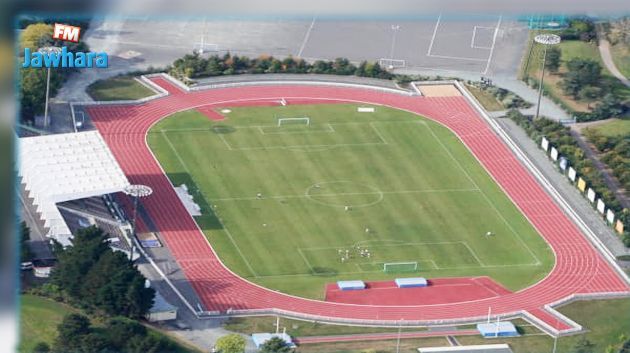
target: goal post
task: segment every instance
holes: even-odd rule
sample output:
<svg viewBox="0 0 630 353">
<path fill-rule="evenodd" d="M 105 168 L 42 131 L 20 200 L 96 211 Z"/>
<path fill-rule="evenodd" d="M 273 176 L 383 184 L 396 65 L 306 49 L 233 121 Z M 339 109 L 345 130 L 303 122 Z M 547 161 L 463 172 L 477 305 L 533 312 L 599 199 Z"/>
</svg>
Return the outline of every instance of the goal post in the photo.
<svg viewBox="0 0 630 353">
<path fill-rule="evenodd" d="M 418 267 L 418 262 L 416 261 L 413 261 L 409 262 L 394 262 L 384 263 L 383 266 L 383 272 L 387 273 L 398 272 L 412 272 L 417 271 Z"/>
<path fill-rule="evenodd" d="M 310 118 L 308 117 L 293 117 L 291 118 L 277 118 L 277 126 L 280 127 L 283 125 L 303 125 L 310 126 Z"/>
</svg>

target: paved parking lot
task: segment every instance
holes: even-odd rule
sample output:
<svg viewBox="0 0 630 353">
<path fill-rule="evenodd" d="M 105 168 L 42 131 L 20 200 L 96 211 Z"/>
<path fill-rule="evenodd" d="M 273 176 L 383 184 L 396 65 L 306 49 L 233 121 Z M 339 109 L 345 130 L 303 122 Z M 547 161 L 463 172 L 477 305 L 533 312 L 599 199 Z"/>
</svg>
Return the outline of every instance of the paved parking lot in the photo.
<svg viewBox="0 0 630 353">
<path fill-rule="evenodd" d="M 337 57 L 346 57 L 355 62 L 363 60 L 375 61 L 383 59 L 382 64 L 410 69 L 462 71 L 481 74 L 490 74 L 498 70 L 502 72 L 508 69 L 515 73 L 527 36 L 525 24 L 497 15 L 469 15 L 465 17 L 438 15 L 414 18 L 374 19 L 301 18 L 291 19 L 286 18 L 258 20 L 214 18 L 203 18 L 168 20 L 160 20 L 137 18 L 104 20 L 95 23 L 88 33 L 88 42 L 92 48 L 107 50 L 113 57 L 111 66 L 136 68 L 165 65 L 194 49 L 204 48 L 205 53 L 221 53 L 229 52 L 253 56 L 268 54 L 281 57 L 290 55 L 313 59 L 333 59 Z M 505 56 L 514 57 L 506 61 Z"/>
</svg>

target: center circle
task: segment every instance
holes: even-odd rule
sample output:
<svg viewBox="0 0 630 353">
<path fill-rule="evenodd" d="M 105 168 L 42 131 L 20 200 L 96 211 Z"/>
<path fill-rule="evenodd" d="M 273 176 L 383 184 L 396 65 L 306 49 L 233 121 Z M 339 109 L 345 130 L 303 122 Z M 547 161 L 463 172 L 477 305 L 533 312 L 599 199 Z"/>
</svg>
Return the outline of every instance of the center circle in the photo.
<svg viewBox="0 0 630 353">
<path fill-rule="evenodd" d="M 307 188 L 304 195 L 310 200 L 323 205 L 327 206 L 344 208 L 347 207 L 364 207 L 371 206 L 382 201 L 384 196 L 383 192 L 376 187 L 366 184 L 350 181 L 332 181 L 328 182 L 323 182 L 314 184 Z"/>
</svg>

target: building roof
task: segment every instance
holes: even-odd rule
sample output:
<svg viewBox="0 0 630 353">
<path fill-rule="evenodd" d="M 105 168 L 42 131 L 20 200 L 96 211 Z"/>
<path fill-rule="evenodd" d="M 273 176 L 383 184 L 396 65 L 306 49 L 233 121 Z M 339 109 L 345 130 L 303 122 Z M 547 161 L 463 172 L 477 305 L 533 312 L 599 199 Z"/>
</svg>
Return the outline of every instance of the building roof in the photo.
<svg viewBox="0 0 630 353">
<path fill-rule="evenodd" d="M 281 338 L 289 347 L 294 348 L 296 347 L 291 338 L 288 334 L 284 333 L 254 333 L 251 335 L 254 343 L 257 348 L 259 348 L 266 342 L 272 338 L 277 337 Z"/>
<path fill-rule="evenodd" d="M 477 329 L 484 335 L 488 334 L 503 333 L 509 332 L 507 333 L 517 332 L 515 325 L 509 321 L 502 321 L 498 322 L 483 323 L 477 324 Z"/>
<path fill-rule="evenodd" d="M 122 191 L 129 183 L 126 177 L 98 131 L 87 131 L 78 133 L 60 134 L 20 138 L 18 143 L 19 151 L 19 175 L 22 179 L 29 196 L 40 213 L 45 225 L 49 230 L 48 236 L 56 239 L 65 246 L 70 244 L 72 236 L 70 231 L 57 208 L 56 203 L 66 201 Z"/>
<path fill-rule="evenodd" d="M 166 301 L 166 300 L 156 289 L 155 293 L 154 302 L 153 306 L 149 309 L 149 313 L 156 313 L 165 312 L 176 311 L 177 307 L 173 305 Z"/>
</svg>

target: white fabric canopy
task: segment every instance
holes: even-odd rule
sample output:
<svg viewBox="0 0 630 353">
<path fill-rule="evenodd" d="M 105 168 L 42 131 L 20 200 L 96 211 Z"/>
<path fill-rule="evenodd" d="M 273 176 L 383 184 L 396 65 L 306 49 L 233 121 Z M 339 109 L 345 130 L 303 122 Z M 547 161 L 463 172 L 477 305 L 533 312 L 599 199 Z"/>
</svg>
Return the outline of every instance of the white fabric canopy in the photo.
<svg viewBox="0 0 630 353">
<path fill-rule="evenodd" d="M 71 233 L 57 208 L 56 203 L 122 191 L 129 182 L 98 131 L 87 131 L 78 133 L 60 134 L 20 138 L 18 143 L 19 167 L 19 175 L 22 179 L 29 197 L 34 199 L 34 205 L 41 214 L 42 219 L 49 230 L 48 236 L 53 237 L 65 246 L 70 245 Z"/>
</svg>

